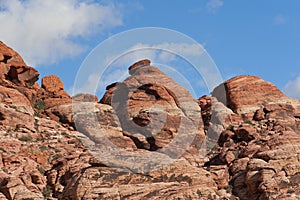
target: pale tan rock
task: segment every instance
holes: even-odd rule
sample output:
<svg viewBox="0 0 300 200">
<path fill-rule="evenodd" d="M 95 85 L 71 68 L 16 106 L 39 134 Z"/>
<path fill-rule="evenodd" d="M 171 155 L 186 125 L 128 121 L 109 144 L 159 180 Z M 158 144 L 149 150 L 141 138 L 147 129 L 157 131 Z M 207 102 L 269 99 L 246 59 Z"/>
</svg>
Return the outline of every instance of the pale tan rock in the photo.
<svg viewBox="0 0 300 200">
<path fill-rule="evenodd" d="M 35 114 L 34 113 L 34 111 L 30 102 L 24 95 L 17 90 L 5 87 L 4 87 L 0 85 L 0 103 L 3 104 L 8 105 L 6 106 L 14 109 L 17 111 L 31 115 Z"/>
</svg>

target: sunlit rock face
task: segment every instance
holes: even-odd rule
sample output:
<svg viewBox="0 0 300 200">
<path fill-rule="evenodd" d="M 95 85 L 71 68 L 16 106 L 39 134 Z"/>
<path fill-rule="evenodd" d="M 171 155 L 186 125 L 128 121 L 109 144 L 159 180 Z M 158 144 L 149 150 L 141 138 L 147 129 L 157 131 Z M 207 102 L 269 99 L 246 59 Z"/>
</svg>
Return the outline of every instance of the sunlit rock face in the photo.
<svg viewBox="0 0 300 200">
<path fill-rule="evenodd" d="M 72 98 L 65 92 L 63 82 L 55 75 L 45 76 L 40 87 L 36 82 L 39 73 L 32 68 L 28 67 L 17 53 L 2 43 L 0 45 L 0 199 L 31 199 L 35 200 L 46 199 L 129 199 L 137 200 L 144 199 L 239 199 L 243 200 L 300 199 L 300 122 L 299 101 L 285 96 L 272 84 L 253 76 L 241 76 L 228 80 L 214 90 L 213 96 L 203 96 L 194 101 L 190 93 L 151 64 L 150 60 L 142 60 L 129 67 L 129 77 L 122 82 L 109 85 L 105 94 L 99 103 L 96 96 L 89 94 L 80 94 Z"/>
</svg>

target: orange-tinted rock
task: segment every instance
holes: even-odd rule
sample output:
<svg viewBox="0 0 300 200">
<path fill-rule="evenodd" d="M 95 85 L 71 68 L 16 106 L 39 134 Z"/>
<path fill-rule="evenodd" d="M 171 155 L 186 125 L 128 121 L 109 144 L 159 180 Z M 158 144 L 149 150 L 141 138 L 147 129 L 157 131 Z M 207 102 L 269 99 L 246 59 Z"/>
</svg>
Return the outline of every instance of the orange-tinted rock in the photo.
<svg viewBox="0 0 300 200">
<path fill-rule="evenodd" d="M 254 139 L 255 137 L 256 129 L 250 125 L 244 125 L 240 127 L 236 130 L 236 134 L 237 140 L 241 141 L 245 141 L 248 142 Z"/>
<path fill-rule="evenodd" d="M 104 95 L 101 99 L 99 103 L 110 105 L 111 105 L 112 97 L 112 96 L 116 89 L 116 85 L 119 83 L 114 83 L 110 84 L 110 85 L 106 87 L 106 91 Z"/>
<path fill-rule="evenodd" d="M 185 89 L 179 85 L 172 79 L 166 75 L 157 68 L 149 65 L 150 60 L 142 60 L 132 65 L 129 69 L 131 76 L 127 78 L 124 82 L 113 84 L 107 87 L 106 93 L 100 102 L 112 105 L 120 121 L 122 129 L 132 135 L 136 140 L 137 146 L 153 151 L 163 148 L 171 142 L 176 136 L 182 143 L 182 148 L 187 148 L 185 141 L 191 140 L 187 143 L 192 143 L 192 138 L 199 139 L 197 146 L 201 146 L 201 138 L 204 139 L 204 129 L 203 122 L 201 117 L 200 108 L 194 100 L 191 94 Z M 148 145 L 145 145 L 144 141 L 148 141 Z"/>
<path fill-rule="evenodd" d="M 90 94 L 81 94 L 77 95 L 73 97 L 72 98 L 73 101 L 86 102 L 98 102 L 98 97 L 94 95 Z"/>
<path fill-rule="evenodd" d="M 56 98 L 48 97 L 50 98 L 46 98 L 45 101 L 44 99 L 45 105 L 44 109 L 46 110 L 50 108 L 52 108 L 56 106 L 67 104 L 68 104 L 72 103 L 72 99 L 70 98 Z"/>
<path fill-rule="evenodd" d="M 9 107 L 16 109 L 18 111 L 32 115 L 34 114 L 34 112 L 30 102 L 26 97 L 17 90 L 9 88 L 4 87 L 0 85 L 0 103 L 2 103 L 8 106 Z"/>
<path fill-rule="evenodd" d="M 150 66 L 151 61 L 147 59 L 143 60 L 142 60 L 135 63 L 129 67 L 129 73 L 130 75 L 134 74 L 134 73 L 138 68 L 146 66 Z"/>
<path fill-rule="evenodd" d="M 210 123 L 211 117 L 211 97 L 210 97 L 206 95 L 205 95 L 201 97 L 197 100 L 197 101 L 201 109 L 201 113 L 202 117 L 205 127 L 208 127 Z"/>
<path fill-rule="evenodd" d="M 38 80 L 39 74 L 34 68 L 27 66 L 19 54 L 7 46 L 2 42 L 0 40 L 0 76 L 3 82 L 5 80 L 12 82 L 17 85 L 27 86 L 31 86 Z"/>
<path fill-rule="evenodd" d="M 0 130 L 4 130 L 8 131 L 9 130 L 14 131 L 14 130 L 26 132 L 36 132 L 35 128 L 34 127 L 34 121 L 35 123 L 33 116 L 28 114 L 21 110 L 18 110 L 18 107 L 14 107 L 12 106 L 6 107 L 2 105 L 4 104 L 0 104 Z"/>
<path fill-rule="evenodd" d="M 271 83 L 267 82 L 262 79 L 258 77 L 252 76 L 238 76 L 225 82 L 219 86 L 213 91 L 212 95 L 216 97 L 235 112 L 240 113 L 248 113 L 253 112 L 258 109 L 263 105 L 270 102 L 275 102 L 281 99 L 285 98 L 285 95 L 275 86 Z M 225 86 L 225 95 L 223 89 Z"/>
<path fill-rule="evenodd" d="M 54 75 L 51 75 L 43 77 L 42 82 L 42 90 L 40 90 L 40 94 L 39 98 L 42 99 L 45 105 L 43 110 L 47 110 L 53 107 L 60 105 L 68 104 L 72 102 L 72 100 L 68 93 L 64 91 L 64 85 L 60 78 L 58 76 Z M 52 117 L 53 116 L 48 110 L 48 116 Z M 58 120 L 55 117 L 54 120 Z"/>
<path fill-rule="evenodd" d="M 121 83 L 110 85 L 100 103 L 96 103 L 97 99 L 92 95 L 80 95 L 72 99 L 65 93 L 61 82 L 57 77 L 53 77 L 42 88 L 38 85 L 21 84 L 21 72 L 15 69 L 18 76 L 14 81 L 5 75 L 1 78 L 0 96 L 0 199 L 93 199 L 239 199 L 243 200 L 254 199 L 300 199 L 300 101 L 285 96 L 273 85 L 257 77 L 243 76 L 226 81 L 223 87 L 226 92 L 230 109 L 213 97 L 204 96 L 194 101 L 188 92 L 156 68 L 150 65 L 150 61 L 144 60 L 133 65 L 130 69 L 131 76 Z M 26 67 L 22 59 L 9 47 L 0 52 L 0 64 L 2 76 L 11 69 L 9 63 Z M 47 109 L 38 117 L 32 115 L 31 103 L 35 109 Z M 187 147 L 185 140 L 193 130 L 197 132 Z M 214 92 L 220 101 L 226 102 L 226 96 L 217 93 L 221 88 L 217 88 Z M 64 128 L 61 124 L 76 127 L 81 133 Z M 209 140 L 205 143 L 207 148 L 199 150 L 203 142 L 204 133 Z M 184 150 L 183 156 L 176 160 L 179 147 Z M 192 128 L 196 123 L 200 126 L 196 130 Z M 206 126 L 203 131 L 202 117 Z M 168 151 L 159 150 L 169 146 Z"/>
<path fill-rule="evenodd" d="M 63 90 L 64 90 L 64 85 L 60 78 L 58 76 L 54 75 L 49 75 L 42 78 L 42 89 L 43 87 L 46 91 L 54 93 L 57 93 Z"/>
</svg>

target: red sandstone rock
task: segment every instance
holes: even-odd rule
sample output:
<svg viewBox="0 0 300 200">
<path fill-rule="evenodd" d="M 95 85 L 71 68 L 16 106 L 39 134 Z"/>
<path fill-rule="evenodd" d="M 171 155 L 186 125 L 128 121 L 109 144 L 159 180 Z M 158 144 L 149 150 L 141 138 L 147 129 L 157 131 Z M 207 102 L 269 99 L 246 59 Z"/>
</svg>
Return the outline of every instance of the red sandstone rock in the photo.
<svg viewBox="0 0 300 200">
<path fill-rule="evenodd" d="M 34 114 L 33 108 L 32 108 L 31 104 L 27 98 L 17 90 L 9 88 L 4 87 L 0 85 L 0 103 L 7 105 L 8 107 L 13 108 L 18 111 L 32 115 Z"/>
<path fill-rule="evenodd" d="M 142 60 L 132 65 L 129 69 L 131 76 L 121 83 L 117 83 L 107 87 L 106 93 L 100 102 L 112 105 L 115 110 L 120 122 L 122 129 L 132 135 L 131 137 L 135 139 L 137 146 L 151 151 L 160 149 L 166 146 L 175 138 L 182 142 L 182 148 L 187 148 L 185 141 L 191 145 L 193 138 L 200 138 L 199 143 L 204 137 L 203 122 L 200 114 L 200 110 L 197 104 L 191 95 L 187 90 L 180 86 L 158 69 L 150 65 L 150 60 Z M 148 145 L 145 145 L 144 141 L 148 141 Z"/>
<path fill-rule="evenodd" d="M 212 95 L 215 96 L 235 112 L 240 113 L 249 113 L 256 110 L 266 103 L 275 102 L 286 97 L 276 86 L 275 87 L 272 83 L 266 82 L 262 79 L 254 76 L 238 76 L 227 81 L 223 84 L 219 86 L 213 91 Z M 225 90 L 222 89 L 225 88 Z"/>
<path fill-rule="evenodd" d="M 8 81 L 12 82 L 17 85 L 30 86 L 31 86 L 38 80 L 39 74 L 34 68 L 27 66 L 19 54 L 10 48 L 6 46 L 3 42 L 0 41 L 0 76 L 2 79 L 2 81 Z"/>
<path fill-rule="evenodd" d="M 151 61 L 147 59 L 143 60 L 142 60 L 135 63 L 129 67 L 129 73 L 130 75 L 134 74 L 134 73 L 138 68 L 146 66 L 150 66 Z"/>
<path fill-rule="evenodd" d="M 101 99 L 99 103 L 110 105 L 111 105 L 112 98 L 113 94 L 117 88 L 116 89 L 116 85 L 119 83 L 114 83 L 106 87 L 106 91 L 104 95 Z"/>
<path fill-rule="evenodd" d="M 60 78 L 54 75 L 51 75 L 43 77 L 42 82 L 42 87 L 43 88 L 39 89 L 38 99 L 42 99 L 42 100 L 44 104 L 44 109 L 49 117 L 54 117 L 53 120 L 59 121 L 55 116 L 54 114 L 49 111 L 49 109 L 59 105 L 70 104 L 72 101 L 71 97 L 64 91 L 64 86 Z"/>
<path fill-rule="evenodd" d="M 130 70 L 131 76 L 122 83 L 112 85 L 107 88 L 107 92 L 101 102 L 109 105 L 96 103 L 92 95 L 83 95 L 72 103 L 72 99 L 66 95 L 58 79 L 54 78 L 42 88 L 37 85 L 21 84 L 20 77 L 13 83 L 11 79 L 2 78 L 0 92 L 0 199 L 87 199 L 202 199 L 239 199 L 244 200 L 257 199 L 261 200 L 274 199 L 300 199 L 300 105 L 299 101 L 284 96 L 275 86 L 256 77 L 244 76 L 231 79 L 224 84 L 229 106 L 235 113 L 214 98 L 205 96 L 197 100 L 199 107 L 193 103 L 190 94 L 153 66 L 149 66 L 151 61 L 143 61 L 134 65 Z M 173 148 L 166 154 L 154 151 L 150 154 L 151 146 L 164 147 L 170 144 L 178 132 L 178 127 L 182 122 L 184 130 L 190 130 L 189 126 L 199 122 L 199 136 L 218 137 L 208 155 L 204 154 L 201 163 L 198 148 L 202 145 L 203 137 L 196 138 L 181 159 L 171 158 Z M 4 74 L 8 63 L 27 67 L 19 55 L 1 43 L 0 66 Z M 44 102 L 48 106 L 46 112 L 52 119 L 47 118 L 43 115 L 34 118 L 31 103 Z M 156 133 L 150 127 L 157 119 L 161 119 L 163 129 Z M 80 133 L 66 129 L 60 124 L 68 124 L 83 132 Z M 219 89 L 214 90 L 214 95 L 224 102 L 224 96 L 217 94 Z M 162 167 L 152 168 L 155 164 L 167 162 L 172 161 Z M 98 144 L 96 149 L 88 148 L 93 142 Z M 126 105 L 119 101 L 116 97 L 124 98 Z M 107 152 L 97 159 L 96 154 L 102 152 Z M 107 142 L 111 143 L 114 148 L 108 149 Z M 147 139 L 150 132 L 155 140 Z M 130 129 L 134 123 L 139 129 Z M 200 118 L 204 119 L 205 130 Z M 122 106 L 127 109 L 113 109 Z M 56 118 L 60 123 L 51 120 Z M 118 149 L 124 150 L 121 155 Z M 143 171 L 134 169 L 148 169 Z M 6 55 L 15 55 L 10 58 Z M 127 122 L 132 124 L 126 127 Z M 73 113 L 74 107 L 77 114 Z M 190 120 L 186 119 L 190 115 Z M 91 143 L 86 145 L 86 141 Z M 207 161 L 204 165 L 203 160 Z"/>
<path fill-rule="evenodd" d="M 98 102 L 98 97 L 94 95 L 88 94 L 79 94 L 73 97 L 72 98 L 73 101 L 86 102 Z"/>
<path fill-rule="evenodd" d="M 58 76 L 54 75 L 49 75 L 42 78 L 42 89 L 43 87 L 46 91 L 56 93 L 62 91 L 60 90 L 64 90 L 64 85 Z"/>
</svg>

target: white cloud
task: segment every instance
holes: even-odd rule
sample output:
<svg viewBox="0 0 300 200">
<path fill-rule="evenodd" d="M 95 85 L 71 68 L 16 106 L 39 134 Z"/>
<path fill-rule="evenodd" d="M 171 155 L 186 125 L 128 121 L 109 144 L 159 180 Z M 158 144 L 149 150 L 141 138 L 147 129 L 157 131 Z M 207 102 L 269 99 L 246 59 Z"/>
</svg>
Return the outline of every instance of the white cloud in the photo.
<svg viewBox="0 0 300 200">
<path fill-rule="evenodd" d="M 21 54 L 27 63 L 31 65 L 50 64 L 56 62 L 62 58 L 75 56 L 84 51 L 86 47 L 81 44 L 77 41 L 93 34 L 99 33 L 108 29 L 122 24 L 122 17 L 117 5 L 111 4 L 102 4 L 89 0 L 52 0 L 48 1 L 42 0 L 0 0 L 0 22 L 1 26 L 0 33 L 1 40 L 11 46 Z"/>
<path fill-rule="evenodd" d="M 118 58 L 118 60 L 113 64 L 120 66 L 126 66 L 132 63 L 145 58 L 149 59 L 156 62 L 167 63 L 175 60 L 177 56 L 187 57 L 194 56 L 200 56 L 204 51 L 204 47 L 199 44 L 176 43 L 164 43 L 153 45 L 140 43 L 135 45 L 128 49 L 129 54 L 125 54 Z M 108 63 L 114 58 L 119 57 L 117 55 L 113 55 L 108 57 L 106 63 Z"/>
<path fill-rule="evenodd" d="M 224 4 L 223 0 L 209 0 L 206 5 L 207 10 L 212 13 L 216 13 L 217 10 L 224 5 Z"/>
<path fill-rule="evenodd" d="M 298 77 L 294 80 L 289 81 L 285 86 L 284 88 L 284 92 L 287 96 L 295 98 L 300 99 L 300 76 Z"/>
<path fill-rule="evenodd" d="M 273 21 L 275 25 L 283 25 L 287 23 L 287 19 L 284 15 L 280 14 L 279 14 L 275 16 Z"/>
<path fill-rule="evenodd" d="M 204 47 L 198 44 L 177 43 L 162 43 L 164 44 L 155 45 L 152 47 L 159 49 L 168 49 L 173 52 L 179 55 L 184 57 L 189 56 L 196 56 L 201 55 L 204 51 Z M 167 57 L 166 61 L 170 60 Z M 162 56 L 162 58 L 165 58 L 165 56 Z M 169 58 L 172 59 L 174 59 L 174 57 Z"/>
</svg>

